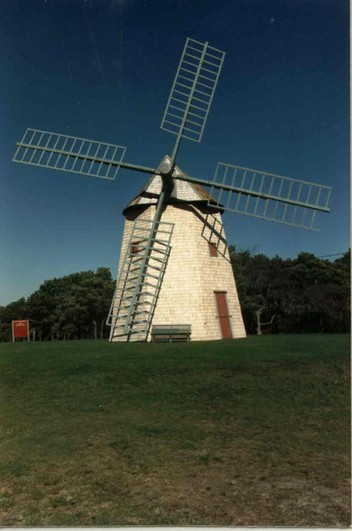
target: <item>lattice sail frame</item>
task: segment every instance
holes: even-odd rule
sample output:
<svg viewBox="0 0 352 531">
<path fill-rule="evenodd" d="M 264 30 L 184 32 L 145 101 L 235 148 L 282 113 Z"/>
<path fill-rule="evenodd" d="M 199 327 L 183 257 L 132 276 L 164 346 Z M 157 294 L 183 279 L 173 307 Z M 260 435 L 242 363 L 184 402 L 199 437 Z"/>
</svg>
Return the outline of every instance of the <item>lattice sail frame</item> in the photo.
<svg viewBox="0 0 352 531">
<path fill-rule="evenodd" d="M 161 129 L 195 142 L 200 142 L 202 137 L 208 115 L 224 60 L 225 53 L 211 46 L 207 42 L 203 43 L 187 37 L 186 42 L 172 87 L 161 124 Z"/>
<path fill-rule="evenodd" d="M 219 162 L 216 171 L 214 179 L 209 185 L 212 201 L 208 200 L 208 206 L 215 208 L 221 207 L 225 210 L 306 229 L 317 230 L 314 226 L 316 211 L 330 212 L 328 207 L 331 191 L 331 187 L 256 170 L 230 164 Z"/>
<path fill-rule="evenodd" d="M 34 129 L 27 129 L 16 150 L 13 161 L 18 163 L 75 173 L 112 180 L 115 179 L 120 166 L 119 165 L 123 160 L 126 151 L 125 147 L 117 145 L 94 141 L 82 138 Z"/>
</svg>

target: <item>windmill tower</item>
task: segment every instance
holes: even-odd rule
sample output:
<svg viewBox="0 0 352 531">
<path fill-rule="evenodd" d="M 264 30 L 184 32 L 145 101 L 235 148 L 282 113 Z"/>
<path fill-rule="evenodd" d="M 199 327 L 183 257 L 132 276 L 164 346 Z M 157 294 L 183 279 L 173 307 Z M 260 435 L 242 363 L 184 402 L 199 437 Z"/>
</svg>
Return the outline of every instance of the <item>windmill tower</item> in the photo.
<svg viewBox="0 0 352 531">
<path fill-rule="evenodd" d="M 330 187 L 225 163 L 219 161 L 214 177 L 209 180 L 189 176 L 175 164 L 182 139 L 200 142 L 224 60 L 225 53 L 205 43 L 187 38 L 161 124 L 162 129 L 177 136 L 171 156 L 166 155 L 156 169 L 124 162 L 125 147 L 29 128 L 18 145 L 13 161 L 21 163 L 114 180 L 120 167 L 148 174 L 151 178 L 145 188 L 123 210 L 126 218 L 116 287 L 107 322 L 111 327 L 110 341 L 149 341 L 152 324 L 167 325 L 186 323 L 192 327 L 192 339 L 197 340 L 244 337 L 245 333 L 220 213 L 226 210 L 288 225 L 314 230 L 316 211 L 329 212 Z"/>
<path fill-rule="evenodd" d="M 140 299 L 135 306 L 136 312 L 132 340 L 145 340 L 145 321 L 150 320 L 148 339 L 150 339 L 150 325 L 176 325 L 180 323 L 186 323 L 191 326 L 193 340 L 204 340 L 246 337 L 238 296 L 221 217 L 222 209 L 209 207 L 208 202 L 216 203 L 202 186 L 176 179 L 168 200 L 164 203 L 152 253 L 140 286 L 141 294 Z M 125 225 L 116 291 L 110 312 L 112 341 L 126 341 L 123 332 L 126 320 L 125 308 L 129 308 L 128 300 L 136 285 L 135 280 L 145 248 L 154 216 L 157 203 L 162 187 L 162 179 L 157 175 L 153 175 L 146 187 L 129 204 L 124 211 Z M 161 164 L 170 164 L 170 156 L 165 156 Z M 176 171 L 185 176 L 184 172 L 176 166 Z"/>
</svg>

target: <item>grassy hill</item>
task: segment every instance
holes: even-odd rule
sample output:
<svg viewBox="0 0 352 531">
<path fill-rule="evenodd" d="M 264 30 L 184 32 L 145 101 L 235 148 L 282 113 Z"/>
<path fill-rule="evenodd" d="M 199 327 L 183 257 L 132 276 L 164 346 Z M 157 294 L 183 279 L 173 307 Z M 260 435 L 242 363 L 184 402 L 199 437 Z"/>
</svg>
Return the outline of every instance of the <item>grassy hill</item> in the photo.
<svg viewBox="0 0 352 531">
<path fill-rule="evenodd" d="M 245 340 L 181 344 L 112 344 L 94 341 L 0 344 L 0 526 L 92 526 L 115 525 L 325 526 L 346 526 L 350 524 L 350 441 L 349 412 L 350 356 L 349 337 L 341 335 L 253 336 Z"/>
</svg>

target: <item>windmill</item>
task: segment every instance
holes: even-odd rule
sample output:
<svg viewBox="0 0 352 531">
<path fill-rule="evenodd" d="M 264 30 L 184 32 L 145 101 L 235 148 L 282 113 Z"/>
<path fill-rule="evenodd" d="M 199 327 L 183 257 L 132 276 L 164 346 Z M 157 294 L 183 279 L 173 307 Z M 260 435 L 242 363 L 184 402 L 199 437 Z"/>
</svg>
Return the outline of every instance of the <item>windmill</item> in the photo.
<svg viewBox="0 0 352 531">
<path fill-rule="evenodd" d="M 246 336 L 221 217 L 225 210 L 315 231 L 315 212 L 329 212 L 330 187 L 222 162 L 218 163 L 214 177 L 209 180 L 188 175 L 175 162 L 183 139 L 197 142 L 201 140 L 224 60 L 225 53 L 203 42 L 187 38 L 161 123 L 162 129 L 176 136 L 172 154 L 165 156 L 156 168 L 124 162 L 126 147 L 35 129 L 28 129 L 17 146 L 13 161 L 34 166 L 114 180 L 120 167 L 152 176 L 144 189 L 131 201 L 124 211 L 126 218 L 116 287 L 107 322 L 111 326 L 110 341 L 140 341 L 151 340 L 151 325 L 178 325 L 185 322 L 192 327 L 192 339 L 199 340 Z"/>
</svg>

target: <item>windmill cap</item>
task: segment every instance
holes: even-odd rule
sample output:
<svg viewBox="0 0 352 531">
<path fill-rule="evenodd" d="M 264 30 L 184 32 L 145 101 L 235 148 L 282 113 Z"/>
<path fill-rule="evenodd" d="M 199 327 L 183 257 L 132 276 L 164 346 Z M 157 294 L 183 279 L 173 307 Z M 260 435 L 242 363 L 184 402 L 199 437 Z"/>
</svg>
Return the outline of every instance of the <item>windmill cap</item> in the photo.
<svg viewBox="0 0 352 531">
<path fill-rule="evenodd" d="M 205 204 L 211 203 L 217 206 L 219 211 L 223 210 L 221 205 L 214 199 L 204 187 L 199 184 L 180 179 L 173 179 L 173 189 L 167 203 L 170 204 L 200 203 Z M 161 175 L 153 174 L 146 185 L 132 200 L 126 207 L 122 213 L 125 214 L 135 207 L 145 207 L 156 204 L 162 188 L 162 180 Z M 166 154 L 156 170 L 161 171 L 170 165 L 171 158 Z M 183 171 L 180 167 L 176 165 L 174 171 L 178 176 L 187 178 L 187 173 Z"/>
</svg>

